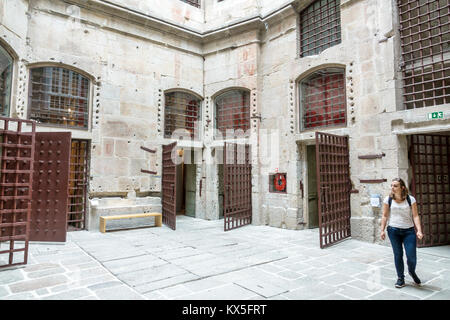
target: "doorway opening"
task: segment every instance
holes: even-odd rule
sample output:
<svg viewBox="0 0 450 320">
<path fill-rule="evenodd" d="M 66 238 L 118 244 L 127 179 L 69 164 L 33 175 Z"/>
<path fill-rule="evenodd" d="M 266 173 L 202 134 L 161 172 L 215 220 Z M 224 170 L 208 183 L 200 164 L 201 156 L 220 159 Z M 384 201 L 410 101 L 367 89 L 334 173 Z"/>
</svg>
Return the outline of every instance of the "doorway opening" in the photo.
<svg viewBox="0 0 450 320">
<path fill-rule="evenodd" d="M 72 139 L 71 144 L 69 178 L 68 201 L 68 208 L 67 212 L 68 216 L 67 221 L 67 231 L 84 230 L 86 225 L 87 192 L 88 188 L 89 164 L 89 141 L 87 140 Z"/>
<path fill-rule="evenodd" d="M 176 215 L 184 215 L 192 217 L 195 217 L 196 199 L 196 178 L 197 164 L 192 164 L 194 157 L 194 151 L 190 151 L 190 159 L 183 157 L 183 161 L 176 166 Z"/>
</svg>

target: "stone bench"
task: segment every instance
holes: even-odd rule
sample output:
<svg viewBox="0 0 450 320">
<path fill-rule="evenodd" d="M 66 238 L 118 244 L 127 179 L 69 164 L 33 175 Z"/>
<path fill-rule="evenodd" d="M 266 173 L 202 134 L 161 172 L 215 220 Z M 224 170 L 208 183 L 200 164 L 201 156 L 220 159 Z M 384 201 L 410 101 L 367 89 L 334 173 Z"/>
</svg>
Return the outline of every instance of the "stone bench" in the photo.
<svg viewBox="0 0 450 320">
<path fill-rule="evenodd" d="M 155 226 L 157 227 L 161 227 L 162 225 L 162 213 L 153 212 L 151 213 L 127 214 L 123 215 L 118 215 L 100 216 L 100 227 L 99 225 L 100 232 L 105 233 L 106 231 L 106 222 L 110 220 L 128 219 L 135 218 L 151 217 L 155 217 Z"/>
</svg>

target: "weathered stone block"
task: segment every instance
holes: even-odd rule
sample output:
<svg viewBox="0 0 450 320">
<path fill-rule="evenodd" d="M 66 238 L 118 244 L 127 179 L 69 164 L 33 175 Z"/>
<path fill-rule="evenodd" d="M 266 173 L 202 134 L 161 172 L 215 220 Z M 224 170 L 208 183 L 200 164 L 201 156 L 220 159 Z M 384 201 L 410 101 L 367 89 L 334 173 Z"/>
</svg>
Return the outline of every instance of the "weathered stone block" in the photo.
<svg viewBox="0 0 450 320">
<path fill-rule="evenodd" d="M 370 217 L 353 217 L 350 219 L 351 225 L 351 235 L 353 239 L 355 239 L 368 242 L 374 242 L 375 239 L 374 234 L 375 230 L 374 229 L 374 218 Z"/>
<path fill-rule="evenodd" d="M 286 209 L 282 207 L 274 207 L 268 206 L 269 225 L 275 227 L 282 227 L 283 222 L 284 220 L 284 216 L 286 213 Z"/>
</svg>

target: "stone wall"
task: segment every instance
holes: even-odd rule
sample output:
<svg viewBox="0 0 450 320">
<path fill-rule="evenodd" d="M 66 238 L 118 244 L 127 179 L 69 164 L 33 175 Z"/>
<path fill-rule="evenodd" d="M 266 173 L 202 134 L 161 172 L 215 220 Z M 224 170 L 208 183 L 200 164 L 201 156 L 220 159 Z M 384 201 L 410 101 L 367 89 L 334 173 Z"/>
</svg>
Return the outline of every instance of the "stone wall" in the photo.
<svg viewBox="0 0 450 320">
<path fill-rule="evenodd" d="M 200 9 L 177 0 L 160 1 L 115 0 L 108 3 L 97 1 L 4 0 L 0 4 L 0 43 L 12 52 L 15 59 L 12 115 L 26 118 L 29 68 L 46 65 L 63 66 L 83 74 L 91 80 L 90 123 L 88 130 L 71 130 L 72 137 L 91 140 L 90 197 L 123 197 L 114 203 L 123 210 L 133 210 L 136 197 L 157 195 L 161 190 L 161 145 L 171 141 L 164 137 L 164 93 L 179 89 L 201 98 L 201 139 L 192 143 L 179 140 L 179 145 L 187 149 L 193 146 L 199 155 L 196 180 L 196 218 L 219 219 L 218 190 L 218 167 L 211 160 L 221 153 L 223 142 L 213 139 L 214 98 L 233 87 L 248 90 L 251 98 L 252 186 L 253 223 L 291 229 L 308 228 L 308 204 L 306 146 L 314 143 L 314 130 L 299 131 L 300 108 L 298 83 L 313 72 L 325 67 L 345 68 L 347 123 L 344 127 L 327 128 L 322 131 L 349 137 L 351 183 L 355 193 L 351 194 L 352 237 L 370 242 L 378 241 L 380 208 L 370 206 L 370 195 L 387 195 L 391 178 L 399 176 L 410 182 L 411 174 L 407 158 L 407 134 L 450 130 L 449 120 L 430 120 L 426 118 L 427 112 L 449 110 L 449 105 L 428 108 L 424 110 L 403 110 L 402 104 L 397 11 L 392 0 L 341 0 L 341 43 L 327 49 L 317 55 L 299 58 L 298 12 L 307 6 L 312 0 L 241 0 L 229 1 L 203 0 Z M 287 193 L 283 194 L 269 193 L 269 175 L 276 172 L 287 172 Z M 385 154 L 382 158 L 369 160 L 357 158 L 367 154 Z M 360 183 L 361 179 L 386 179 L 386 183 Z M 65 130 L 39 125 L 38 131 Z M 140 146 L 156 149 L 156 155 L 141 150 Z M 141 174 L 141 169 L 156 171 L 156 175 Z M 98 205 L 92 205 L 92 218 L 98 211 Z M 274 154 L 278 155 L 274 161 L 267 161 Z"/>
</svg>

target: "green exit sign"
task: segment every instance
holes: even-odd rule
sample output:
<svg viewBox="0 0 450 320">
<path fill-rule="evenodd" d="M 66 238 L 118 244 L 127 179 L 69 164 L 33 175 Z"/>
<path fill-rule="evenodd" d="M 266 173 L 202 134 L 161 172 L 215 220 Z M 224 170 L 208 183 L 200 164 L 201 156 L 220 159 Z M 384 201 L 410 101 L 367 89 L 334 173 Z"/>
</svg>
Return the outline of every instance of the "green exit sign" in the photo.
<svg viewBox="0 0 450 320">
<path fill-rule="evenodd" d="M 428 119 L 440 119 L 444 118 L 444 115 L 442 111 L 438 111 L 440 112 L 436 112 L 428 113 Z"/>
</svg>

